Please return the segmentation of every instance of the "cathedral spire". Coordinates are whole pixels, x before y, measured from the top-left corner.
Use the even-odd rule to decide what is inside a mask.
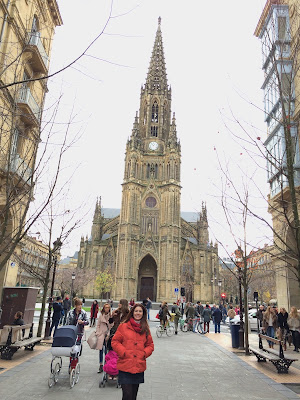
[[[165,66],[165,60],[163,46],[161,28],[161,16],[158,19],[158,26],[152,53],[151,57],[150,64],[146,80],[146,88],[149,90],[168,90],[166,67]]]

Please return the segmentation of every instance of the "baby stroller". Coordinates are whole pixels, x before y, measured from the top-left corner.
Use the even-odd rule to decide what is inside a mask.
[[[109,350],[105,357],[105,363],[103,369],[103,374],[102,378],[99,383],[99,388],[104,388],[107,382],[111,382],[116,383],[116,387],[119,388],[121,387],[118,382],[118,373],[117,364],[118,356],[113,350],[111,346],[111,341],[113,336],[115,332],[113,332],[110,336],[107,345],[107,347]]]
[[[81,338],[78,337],[78,330],[77,326],[70,325],[66,325],[57,329],[54,336],[51,351],[52,357],[50,373],[50,376],[48,380],[48,384],[50,388],[55,385],[58,381],[59,375],[61,371],[62,365],[62,357],[69,357],[69,364],[68,371],[70,376],[69,380],[71,389],[79,380],[80,368],[79,361],[79,357],[81,354]]]

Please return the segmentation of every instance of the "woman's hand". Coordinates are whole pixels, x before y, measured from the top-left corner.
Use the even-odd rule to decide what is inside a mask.
[[[83,324],[85,322],[82,320],[78,320],[78,324]]]

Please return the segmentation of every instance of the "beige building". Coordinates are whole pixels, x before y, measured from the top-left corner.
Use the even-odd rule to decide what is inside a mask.
[[[215,289],[211,283],[212,277],[219,275],[218,248],[209,241],[207,213],[206,205],[202,205],[202,210],[193,222],[189,222],[181,217],[181,147],[178,140],[175,115],[171,108],[172,95],[170,86],[168,85],[160,21],[160,18],[146,81],[141,90],[139,111],[136,113],[131,136],[126,145],[124,176],[122,187],[122,201],[120,214],[114,217],[108,218],[102,213],[101,202],[97,201],[92,227],[91,238],[81,239],[78,261],[78,268],[95,268],[95,270],[110,270],[115,278],[115,286],[111,294],[114,299],[125,297],[141,300],[149,296],[154,301],[174,301],[177,297],[176,289],[185,287],[187,300],[213,301]],[[86,297],[92,292],[92,282],[86,289]]]
[[[0,295],[3,286],[13,286],[17,283],[18,271],[13,255],[6,263],[5,259],[10,255],[11,243],[18,243],[18,238],[26,222],[26,213],[33,195],[35,162],[37,149],[40,138],[40,129],[42,113],[47,87],[47,80],[40,79],[47,75],[49,67],[51,49],[55,27],[62,24],[61,18],[56,0],[29,1],[25,0],[0,1],[0,122],[0,228],[0,252],[1,256],[0,285]],[[16,250],[16,257],[20,256],[21,249],[19,245]]]
[[[299,209],[300,201],[299,195],[300,183],[299,119],[300,115],[299,94],[300,85],[299,70],[300,40],[299,34],[300,14],[300,4],[298,0],[268,0],[265,6],[255,31],[255,35],[262,41],[262,66],[264,73],[264,80],[262,88],[264,92],[265,118],[268,135],[265,142],[268,171],[268,181],[270,185],[269,204],[269,211],[272,215],[274,234],[274,248],[273,263],[276,273],[276,281],[278,305],[289,309],[294,305],[300,308],[300,252]]]

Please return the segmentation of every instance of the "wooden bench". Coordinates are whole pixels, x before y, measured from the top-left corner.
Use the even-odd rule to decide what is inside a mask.
[[[21,347],[25,347],[25,350],[29,350],[33,351],[35,345],[41,341],[41,338],[36,337],[35,339],[33,336],[33,324],[28,324],[24,325],[5,325],[1,332],[0,347],[1,359],[11,360],[15,352]]]
[[[249,345],[249,349],[257,358],[257,362],[265,362],[268,360],[274,365],[279,373],[288,373],[289,366],[295,361],[298,360],[294,358],[289,356],[284,355],[282,344],[282,341],[259,333],[259,349]],[[270,348],[268,349],[264,349],[262,341],[264,339],[276,344],[280,345],[279,346],[278,350]]]

